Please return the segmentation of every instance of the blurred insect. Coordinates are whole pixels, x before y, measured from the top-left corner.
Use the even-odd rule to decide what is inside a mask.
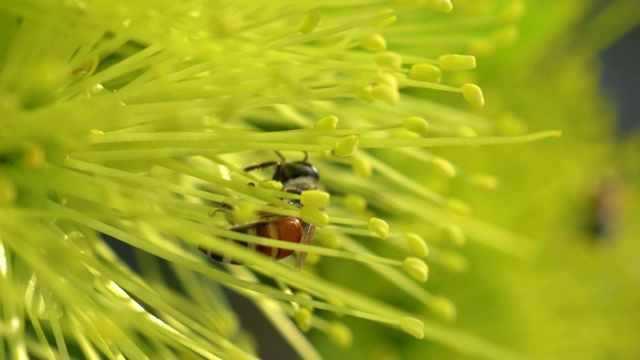
[[[587,229],[590,234],[595,240],[600,241],[613,239],[620,227],[623,216],[624,204],[624,183],[619,179],[613,178],[607,179],[601,182],[597,189],[590,197],[590,205],[589,216],[587,222]]]
[[[303,244],[309,244],[312,240],[315,230],[314,226],[303,221],[299,217],[279,215],[269,213],[261,213],[259,220],[252,223],[232,226],[229,230],[240,233],[263,237],[270,239]],[[300,194],[307,190],[318,190],[319,176],[317,168],[307,161],[308,156],[305,151],[305,158],[301,161],[287,161],[280,153],[276,151],[280,160],[264,162],[246,167],[244,171],[250,171],[274,166],[274,173],[272,179],[281,182],[283,186],[283,191],[295,194]],[[244,246],[254,251],[259,252],[274,259],[282,259],[291,255],[294,251],[289,249],[285,249],[233,240],[237,244]],[[229,257],[221,255],[203,247],[197,247],[213,260],[228,263],[239,264]],[[298,270],[303,266],[307,253],[301,252],[297,255],[296,266]],[[288,203],[301,209],[302,205],[298,199],[282,199]]]

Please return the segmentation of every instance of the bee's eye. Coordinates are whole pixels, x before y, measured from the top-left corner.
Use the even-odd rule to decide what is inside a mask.
[[[279,165],[279,168],[274,175],[273,179],[281,182],[285,182],[291,179],[302,177],[310,177],[316,180],[319,180],[319,176],[318,171],[314,166],[306,162],[300,161],[294,162],[285,162]]]

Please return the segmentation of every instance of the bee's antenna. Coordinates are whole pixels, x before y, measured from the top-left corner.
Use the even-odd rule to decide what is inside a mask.
[[[286,161],[286,159],[284,157],[279,151],[275,150],[274,151],[277,155],[282,161]]]
[[[306,162],[307,158],[308,160],[308,155],[307,151],[303,151],[304,155],[304,157],[302,161],[305,162]]]

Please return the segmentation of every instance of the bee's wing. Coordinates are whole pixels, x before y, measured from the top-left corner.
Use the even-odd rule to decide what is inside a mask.
[[[315,226],[310,224],[307,224],[306,229],[300,242],[300,244],[306,244],[304,245],[311,243],[315,230]],[[299,252],[297,255],[296,265],[295,266],[296,270],[301,270],[307,256],[307,252]]]

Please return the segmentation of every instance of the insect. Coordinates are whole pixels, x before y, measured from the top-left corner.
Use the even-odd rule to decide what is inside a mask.
[[[621,224],[621,220],[624,216],[623,212],[624,208],[624,184],[618,179],[611,179],[603,180],[598,187],[591,195],[589,200],[590,204],[589,214],[586,229],[591,235],[593,239],[603,241],[614,238]]]
[[[294,243],[307,244],[311,242],[315,230],[314,226],[303,221],[299,218],[292,216],[279,215],[268,213],[262,213],[259,220],[252,223],[232,226],[229,230],[241,233]],[[283,186],[283,191],[295,194],[300,194],[307,190],[318,190],[319,174],[317,168],[307,161],[308,156],[305,151],[305,158],[301,161],[288,161],[277,151],[275,152],[281,160],[269,161],[246,167],[244,171],[250,171],[274,166],[274,173],[272,179],[281,182]],[[252,250],[263,254],[275,259],[282,259],[291,255],[294,251],[289,249],[285,249],[233,240],[237,244],[242,245]],[[213,252],[200,246],[198,249],[205,253],[212,259],[216,261],[239,264],[232,259]],[[296,269],[300,269],[303,265],[306,258],[307,252],[299,252],[296,262]],[[301,209],[302,205],[298,199],[282,199],[288,203]]]

